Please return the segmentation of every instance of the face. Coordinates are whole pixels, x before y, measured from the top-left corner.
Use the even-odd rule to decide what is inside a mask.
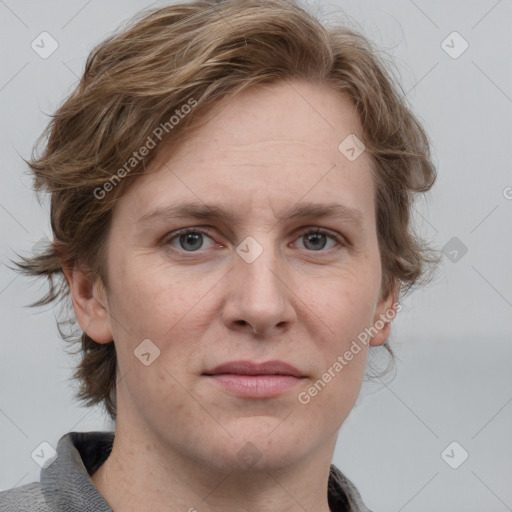
[[[107,246],[108,280],[106,299],[105,339],[114,339],[118,358],[118,425],[142,431],[163,450],[218,467],[241,466],[249,461],[274,469],[334,448],[337,431],[355,403],[364,375],[368,345],[361,342],[349,361],[344,355],[363,330],[373,325],[391,304],[380,298],[381,267],[375,221],[374,187],[370,169],[370,157],[364,152],[353,161],[337,148],[350,133],[363,138],[361,125],[351,102],[328,88],[300,81],[249,89],[230,101],[214,118],[189,136],[160,167],[139,178],[115,207]],[[371,344],[381,344],[387,337],[375,336]],[[185,204],[195,205],[180,213],[176,209]]]

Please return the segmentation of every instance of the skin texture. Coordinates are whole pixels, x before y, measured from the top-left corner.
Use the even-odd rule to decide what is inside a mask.
[[[372,325],[396,303],[396,293],[380,298],[381,268],[375,221],[374,188],[370,168],[370,157],[365,153],[350,162],[337,148],[351,132],[363,138],[360,122],[350,100],[324,86],[296,80],[246,90],[224,106],[214,118],[189,136],[167,159],[166,163],[138,179],[115,207],[107,248],[107,286],[91,280],[77,268],[67,272],[78,322],[84,331],[99,343],[115,342],[118,359],[118,415],[113,453],[91,479],[115,511],[173,510],[329,511],[325,491],[338,430],[356,401],[365,371],[367,345],[305,406],[298,401],[298,393],[308,389],[350,346],[359,333]],[[203,373],[222,363],[237,360],[263,361],[282,360],[298,368],[304,377],[294,387],[271,398],[244,398],[219,386]],[[221,205],[239,217],[234,222],[208,219],[162,218],[138,222],[140,218],[159,207],[186,200]],[[339,203],[362,211],[361,225],[333,217],[279,220],[291,207],[303,202]],[[235,250],[250,235],[264,250],[251,264],[245,261]],[[147,367],[133,353],[146,338],[160,349],[160,355]],[[329,236],[316,241],[299,229],[310,226],[340,234],[347,241],[339,243]],[[173,235],[178,228],[209,227],[209,234],[197,240]],[[389,337],[390,321],[369,344],[380,345]]]

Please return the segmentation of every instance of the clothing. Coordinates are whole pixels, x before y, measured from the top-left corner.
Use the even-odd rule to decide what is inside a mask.
[[[71,432],[60,438],[57,447],[57,457],[51,464],[41,469],[40,482],[31,483],[0,493],[0,512],[113,512],[108,504],[95,487],[90,477],[102,464],[110,454],[114,438],[114,432]],[[332,512],[372,512],[364,505],[356,487],[332,464],[328,484],[328,501]]]

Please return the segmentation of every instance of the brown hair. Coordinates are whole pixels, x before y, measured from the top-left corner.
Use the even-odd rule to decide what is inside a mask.
[[[58,109],[38,141],[47,139],[43,153],[27,162],[33,172],[35,191],[50,193],[53,240],[45,252],[21,258],[17,266],[30,275],[48,276],[50,291],[35,306],[63,301],[62,305],[70,307],[69,286],[63,274],[63,267],[79,264],[107,285],[106,264],[103,253],[113,206],[159,153],[154,147],[171,147],[192,129],[193,122],[206,121],[213,108],[244,89],[258,84],[300,78],[328,86],[350,97],[364,126],[366,151],[372,156],[375,183],[378,239],[382,265],[382,294],[386,297],[395,282],[400,283],[400,294],[407,293],[412,286],[428,282],[427,270],[433,269],[439,258],[413,231],[410,216],[414,194],[428,191],[435,181],[436,172],[431,160],[427,135],[395,86],[393,77],[371,43],[359,33],[342,26],[326,28],[293,0],[235,0],[219,1],[198,0],[142,12],[123,29],[97,46],[88,57],[83,75],[77,87]],[[73,376],[81,383],[76,396],[90,405],[102,403],[112,418],[116,418],[116,355],[114,343],[99,344],[82,332],[67,334],[60,328],[62,338],[81,342],[82,359]]]

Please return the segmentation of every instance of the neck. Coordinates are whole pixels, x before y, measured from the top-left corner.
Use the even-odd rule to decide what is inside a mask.
[[[119,417],[111,455],[91,478],[94,484],[113,510],[117,512],[137,512],[146,510],[204,512],[250,510],[256,512],[292,512],[310,510],[329,512],[327,497],[327,486],[331,459],[336,439],[313,457],[296,462],[283,468],[276,467],[242,471],[238,468],[221,467],[185,458],[177,451],[147,437],[147,431],[138,433],[124,429]]]

